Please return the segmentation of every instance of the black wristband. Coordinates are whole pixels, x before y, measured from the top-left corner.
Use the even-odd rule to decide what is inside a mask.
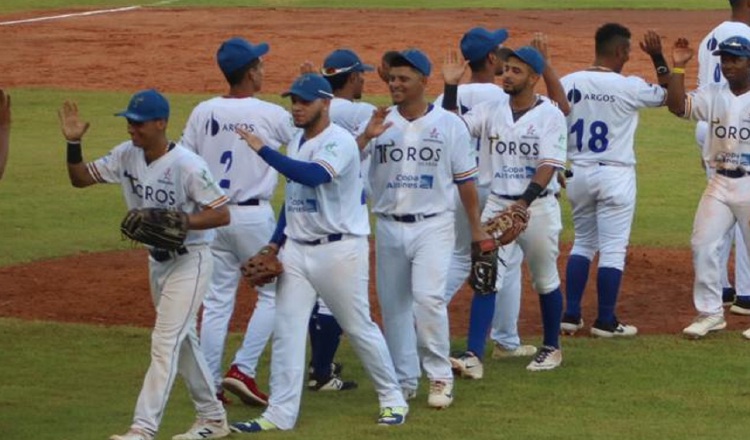
[[[82,150],[80,141],[75,142],[67,141],[67,162],[70,164],[78,164],[83,162]]]
[[[444,84],[444,94],[442,104],[443,108],[449,111],[454,111],[458,109],[457,96],[458,85],[450,84]]]
[[[544,189],[542,186],[535,182],[530,182],[525,192],[521,195],[520,200],[526,201],[528,207],[535,200]]]
[[[670,70],[665,58],[662,53],[651,56],[656,72],[658,76],[669,74]]]

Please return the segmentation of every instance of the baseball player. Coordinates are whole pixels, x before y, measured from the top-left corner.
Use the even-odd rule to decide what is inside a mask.
[[[410,398],[415,396],[419,374],[419,357],[430,381],[428,405],[437,408],[447,407],[453,402],[453,377],[449,360],[449,335],[445,283],[454,241],[454,184],[458,186],[458,193],[468,216],[472,239],[477,241],[487,236],[480,227],[478,198],[474,181],[476,176],[476,156],[465,127],[457,116],[427,102],[423,93],[432,68],[429,60],[420,50],[412,49],[401,52],[390,60],[389,87],[394,106],[389,109],[379,109],[358,139],[359,144],[371,158],[369,177],[372,190],[372,211],[377,217],[377,284],[385,335],[404,394]]]
[[[228,204],[232,220],[231,224],[217,229],[211,248],[214,259],[214,271],[204,302],[200,337],[201,346],[218,390],[223,384],[226,389],[239,396],[244,403],[266,405],[268,396],[257,388],[255,378],[258,361],[273,329],[275,302],[275,283],[257,288],[258,298],[255,309],[248,323],[242,346],[237,352],[223,382],[221,374],[223,352],[240,276],[240,266],[268,242],[275,228],[275,216],[269,200],[277,183],[277,173],[248,148],[235,132],[235,127],[244,127],[263,139],[266,145],[275,149],[288,143],[296,130],[288,113],[280,106],[259,99],[254,96],[261,89],[263,77],[263,62],[261,58],[270,50],[266,43],[255,45],[241,38],[232,38],[223,42],[217,52],[217,62],[229,86],[228,94],[204,101],[194,109],[187,122],[181,143],[204,158],[229,198]],[[225,402],[229,401],[220,392],[220,398]]]
[[[8,160],[11,121],[11,100],[10,95],[7,94],[0,88],[0,180],[2,179]]]
[[[615,23],[609,23],[600,27],[595,34],[595,60],[590,68],[567,75],[561,79],[572,107],[567,119],[569,129],[567,149],[573,175],[568,181],[566,193],[572,207],[575,238],[567,264],[566,287],[566,307],[561,326],[563,333],[572,334],[582,327],[581,301],[588,278],[590,264],[595,254],[599,253],[597,277],[598,315],[590,331],[593,336],[608,338],[636,336],[637,328],[619,321],[615,313],[636,202],[636,188],[634,138],[640,109],[665,105],[666,88],[648,83],[639,77],[621,75],[622,69],[630,57],[631,33],[626,27]],[[655,60],[659,83],[666,87],[669,71],[662,53],[660,38],[655,32],[649,31],[639,46]]]
[[[384,339],[377,325],[371,320],[368,297],[369,221],[363,193],[359,151],[353,137],[344,129],[331,123],[328,115],[332,93],[329,83],[321,75],[307,74],[299,77],[282,96],[291,96],[294,124],[303,129],[289,144],[287,157],[264,145],[261,139],[242,129],[238,130],[254,151],[288,179],[284,208],[271,243],[273,249],[280,249],[279,258],[285,269],[278,279],[278,284],[271,370],[271,391],[268,408],[259,419],[232,424],[232,430],[238,432],[256,432],[277,429],[288,430],[293,428],[298,417],[305,369],[305,328],[318,295],[322,297],[342,327],[374,383],[380,402],[379,425],[395,425],[404,423],[408,408],[402,395]]]
[[[671,112],[681,117],[711,123],[706,140],[703,159],[714,172],[700,201],[695,218],[691,242],[695,275],[694,288],[694,304],[699,314],[692,323],[682,331],[684,335],[691,338],[699,338],[726,327],[726,322],[723,315],[719,251],[724,235],[737,223],[740,227],[747,248],[750,240],[750,145],[746,142],[750,137],[750,126],[745,115],[750,113],[750,57],[750,40],[741,36],[733,36],[721,42],[714,54],[721,56],[721,71],[728,82],[721,84],[711,84],[701,88],[689,95],[685,94],[684,79],[684,68],[695,53],[685,38],[676,40],[673,50],[673,73],[669,81],[667,104]],[[750,329],[742,334],[750,340]]]
[[[201,158],[180,145],[169,141],[166,134],[169,106],[167,100],[154,89],[137,92],[131,99],[127,109],[117,114],[126,118],[131,140],[118,145],[108,155],[89,163],[84,163],[81,150],[81,139],[90,125],[80,120],[76,103],[66,102],[59,113],[62,130],[67,143],[67,167],[71,184],[80,188],[99,183],[117,183],[121,185],[128,208],[154,207],[180,210],[189,214],[189,231],[184,246],[175,251],[149,247],[149,264],[151,291],[156,311],[156,319],[151,341],[151,361],[136,406],[133,423],[127,434],[110,436],[110,440],[152,440],[157,433],[175,378],[179,372],[186,381],[198,415],[197,421],[186,433],[174,436],[172,440],[194,440],[226,437],[229,433],[224,408],[216,396],[216,390],[200,349],[196,329],[196,316],[210,279],[213,263],[209,247],[212,237],[211,229],[229,223],[230,213],[225,205],[228,200]]]
[[[558,367],[563,362],[559,342],[560,319],[562,312],[562,295],[557,271],[558,239],[562,226],[553,180],[557,170],[564,168],[567,136],[564,115],[553,103],[534,94],[534,88],[545,69],[545,62],[542,54],[530,45],[513,51],[507,50],[502,53],[504,60],[503,88],[507,98],[480,103],[462,116],[471,134],[482,141],[481,149],[488,149],[492,172],[491,191],[482,214],[483,220],[514,204],[518,210],[529,209],[531,216],[527,229],[516,241],[500,249],[499,256],[503,261],[512,256],[518,246],[522,249],[529,265],[535,290],[539,293],[544,334],[543,345],[526,369],[532,371],[549,370]],[[500,277],[504,276],[505,266],[501,264],[499,268]],[[448,108],[455,106],[454,98],[449,99]]]
[[[478,379],[483,377],[483,359],[486,336],[491,325],[494,342],[493,357],[500,358],[523,356],[534,356],[537,348],[531,345],[522,345],[518,334],[517,323],[520,308],[522,251],[518,248],[503,261],[506,266],[505,276],[500,281],[499,294],[474,295],[472,299],[467,349],[461,356],[451,358],[452,367],[464,377]],[[449,54],[449,59],[443,67],[444,78],[449,89],[459,83],[467,65],[471,71],[470,83],[457,85],[455,109],[461,116],[481,102],[497,100],[507,100],[507,96],[501,87],[494,84],[494,78],[504,73],[501,53],[504,49],[501,45],[507,37],[507,31],[503,29],[491,32],[483,28],[474,28],[464,34],[460,46],[465,63],[459,63],[454,53]],[[461,212],[456,213],[456,243],[450,268],[446,296],[449,302],[468,276],[471,261],[467,222]],[[480,203],[483,208],[489,193],[493,172],[488,148],[480,148],[481,142],[479,138],[472,138],[472,143],[478,148],[479,162],[479,189]],[[567,111],[567,99],[555,71],[548,65],[542,76],[553,99],[560,103],[561,108]],[[546,36],[537,32],[532,43],[546,51]],[[442,94],[435,104],[445,104]]]
[[[743,315],[750,315],[750,261],[746,252],[739,226],[735,226],[726,236],[721,249],[721,275],[723,303],[730,306],[730,312]],[[697,80],[698,88],[714,83],[720,84],[726,81],[721,72],[720,57],[712,54],[717,47],[719,42],[736,35],[750,39],[750,2],[743,0],[730,0],[731,16],[729,20],[721,23],[705,36],[698,49],[698,76]],[[706,134],[708,130],[708,124],[700,120],[696,125],[696,140],[702,151],[706,146]],[[735,290],[730,283],[728,273],[728,263],[731,252],[732,241],[735,242]],[[703,164],[709,180],[713,169]]]
[[[331,121],[345,129],[353,135],[358,134],[369,119],[376,108],[371,104],[358,101],[362,96],[365,72],[374,71],[373,67],[363,63],[356,53],[348,49],[338,49],[329,54],[325,59],[320,73],[330,84],[334,96],[330,103],[329,116]],[[341,364],[333,361],[339,344],[342,330],[323,300],[319,298],[310,322],[309,331],[311,346],[311,364],[308,388],[320,391],[353,389],[357,387],[357,382],[342,380],[340,376]],[[367,169],[370,160],[364,159],[361,165],[362,169]],[[368,192],[366,180],[364,192]]]

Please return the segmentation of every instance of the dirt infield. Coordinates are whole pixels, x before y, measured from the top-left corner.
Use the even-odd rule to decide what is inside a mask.
[[[376,63],[382,51],[413,46],[425,49],[438,67],[443,53],[456,45],[462,33],[472,26],[507,27],[511,33],[510,46],[525,45],[535,30],[548,33],[553,64],[561,75],[588,66],[593,58],[593,33],[600,24],[613,20],[631,27],[636,42],[647,28],[658,29],[668,48],[677,36],[687,36],[695,45],[710,28],[727,17],[727,11],[522,11],[482,10],[426,11],[284,9],[142,9],[136,11],[47,22],[0,27],[2,87],[48,87],[93,90],[134,90],[153,86],[167,92],[224,92],[224,84],[213,57],[220,41],[235,35],[270,43],[272,50],[266,58],[265,92],[280,92],[292,81],[302,60],[320,62],[326,53],[337,47],[354,47],[367,62]],[[0,269],[0,315],[36,319],[150,326],[154,315],[149,301],[145,251],[127,251],[75,256]],[[646,333],[677,332],[690,320],[693,314],[691,292],[693,278],[689,251],[640,248],[630,249],[619,314]],[[527,273],[520,325],[522,335],[540,333],[538,301],[531,290]],[[452,330],[460,335],[465,333],[470,295],[466,290],[452,304]],[[634,45],[626,73],[655,78],[649,58]],[[254,303],[254,296],[243,285],[232,329],[241,331]],[[584,303],[584,316],[590,323],[595,314],[594,282],[590,284]],[[366,86],[368,94],[387,94],[386,87],[372,76]],[[15,20],[42,15],[33,13],[3,15],[0,20]],[[748,319],[732,318],[729,328],[738,329],[748,327]],[[440,93],[440,80],[432,80],[430,93]],[[563,270],[568,251],[564,249],[559,264]],[[695,79],[695,64],[691,65],[687,77]]]

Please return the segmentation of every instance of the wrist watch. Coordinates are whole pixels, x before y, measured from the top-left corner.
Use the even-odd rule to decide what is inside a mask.
[[[656,71],[657,75],[663,75],[669,73],[669,68],[666,66],[661,65],[661,66],[656,67]]]

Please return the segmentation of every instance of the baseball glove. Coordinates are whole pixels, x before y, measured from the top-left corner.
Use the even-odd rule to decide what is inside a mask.
[[[469,277],[469,284],[474,291],[479,294],[488,294],[495,291],[495,283],[498,272],[498,248],[494,239],[487,239],[477,242],[471,242],[471,269]]]
[[[283,266],[277,257],[277,250],[270,246],[264,246],[256,255],[252,257],[240,268],[243,275],[252,286],[261,286],[273,282],[277,276],[283,272]]]
[[[497,246],[503,246],[512,242],[526,229],[530,218],[530,214],[526,208],[517,204],[513,204],[502,210],[497,212],[497,214],[483,223],[484,230],[494,239]]]
[[[185,212],[156,208],[141,208],[139,209],[132,209],[127,213],[120,226],[121,232],[127,237],[135,241],[161,249],[174,250],[182,246],[187,235],[188,227],[188,216]]]

